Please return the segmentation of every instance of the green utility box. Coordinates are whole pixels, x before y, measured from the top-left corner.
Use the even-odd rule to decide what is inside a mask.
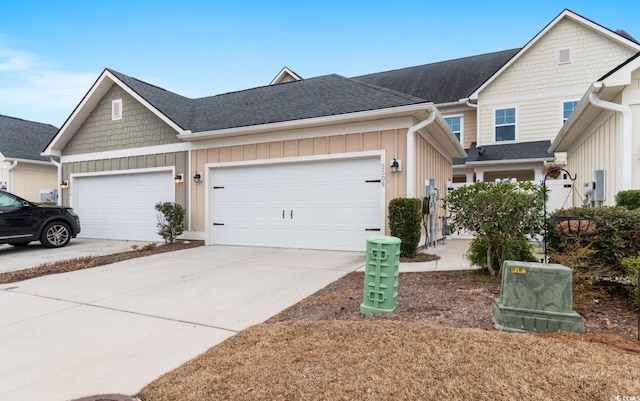
[[[363,302],[360,307],[361,313],[366,316],[382,312],[391,312],[395,309],[398,292],[398,284],[400,249],[401,241],[399,238],[388,236],[372,236],[367,239]]]
[[[584,334],[584,326],[581,315],[572,310],[572,283],[571,270],[563,265],[513,261],[505,261],[502,270],[502,281],[500,297],[494,300],[492,312],[495,329],[520,332],[547,332],[568,331]]]

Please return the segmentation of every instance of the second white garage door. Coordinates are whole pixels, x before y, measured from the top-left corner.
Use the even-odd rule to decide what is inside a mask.
[[[211,174],[212,224],[214,244],[342,250],[365,250],[367,236],[384,234],[383,215],[381,211],[381,170],[380,157],[370,158],[321,161],[222,168],[214,168]]]
[[[157,217],[155,206],[157,202],[173,201],[174,197],[173,177],[170,171],[129,174],[106,175],[76,178],[73,183],[76,188],[74,192],[76,197],[74,207],[80,218],[82,230],[79,236],[88,238],[149,241],[163,241],[157,233]]]

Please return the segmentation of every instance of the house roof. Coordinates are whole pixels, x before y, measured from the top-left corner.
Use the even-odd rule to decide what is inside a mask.
[[[513,57],[469,96],[473,100],[477,99],[480,92],[493,82],[498,77],[541,39],[545,34],[556,26],[564,19],[571,19],[588,27],[637,51],[640,51],[640,44],[636,40],[623,30],[613,31],[582,16],[568,9],[564,9],[561,13],[535,36]]]
[[[45,157],[40,154],[58,131],[56,127],[51,125],[0,115],[0,155],[6,160],[18,159],[49,162],[49,158]]]
[[[439,114],[432,103],[411,95],[337,75],[329,75],[196,99],[188,98],[113,70],[105,69],[44,151],[48,155],[58,155],[106,93],[114,85],[118,85],[176,131],[180,139],[189,141],[217,137],[243,135],[253,133],[370,120],[374,118],[413,117],[419,121],[434,112]],[[455,138],[442,118],[437,122],[447,128],[441,135]],[[462,147],[456,142],[452,155],[464,154]]]
[[[425,103],[423,99],[384,88],[378,87],[334,74],[304,80],[254,88],[242,91],[195,99],[190,99],[109,69],[115,76],[183,129],[195,132],[209,131],[298,120]]]
[[[467,158],[458,160],[453,165],[470,164],[475,165],[500,161],[506,161],[510,162],[517,161],[531,161],[554,160],[554,154],[548,151],[551,142],[548,140],[543,141],[539,141],[491,145],[476,147],[476,142],[472,142],[467,152]]]
[[[519,48],[501,51],[411,67],[359,76],[353,79],[402,92],[439,104],[453,102],[466,98],[488,79],[519,51]]]

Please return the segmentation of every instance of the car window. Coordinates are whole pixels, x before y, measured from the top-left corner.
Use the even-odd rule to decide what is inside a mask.
[[[21,206],[21,204],[20,200],[8,194],[2,193],[0,193],[0,206],[9,207],[17,207]]]

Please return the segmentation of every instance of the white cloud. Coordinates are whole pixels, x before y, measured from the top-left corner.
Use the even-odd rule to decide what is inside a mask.
[[[7,49],[0,48],[0,71],[4,71],[21,70],[27,69],[31,66],[37,62],[35,57],[29,53],[23,52]]]
[[[30,54],[9,49],[0,49],[0,114],[51,124],[59,126],[63,123],[93,84],[97,77],[94,73],[76,73],[57,70],[53,67],[38,61],[38,58]]]

